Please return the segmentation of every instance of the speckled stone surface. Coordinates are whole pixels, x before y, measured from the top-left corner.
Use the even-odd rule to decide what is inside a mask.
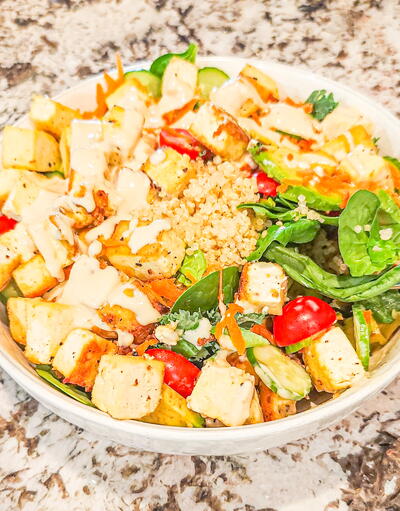
[[[400,379],[376,397],[366,402],[360,410],[336,426],[296,443],[256,455],[228,457],[180,457],[135,452],[127,448],[95,438],[49,413],[21,390],[0,369],[0,511],[31,510],[84,511],[89,510],[182,511],[326,511],[400,511],[400,415],[399,411]],[[114,53],[119,50],[125,63],[157,56],[165,50],[183,49],[189,41],[198,42],[201,53],[260,57],[303,66],[350,85],[376,98],[395,112],[400,114],[400,2],[393,0],[258,1],[250,0],[191,1],[179,0],[77,0],[0,0],[0,125],[14,121],[26,110],[32,92],[54,94],[90,75],[112,66]]]

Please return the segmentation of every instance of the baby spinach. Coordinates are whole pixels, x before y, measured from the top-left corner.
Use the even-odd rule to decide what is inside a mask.
[[[352,302],[364,300],[377,296],[389,289],[400,281],[400,266],[394,267],[377,275],[370,276],[356,277],[345,275],[337,275],[327,272],[317,265],[312,259],[305,255],[299,253],[295,250],[290,248],[284,247],[274,243],[267,250],[265,255],[268,259],[281,265],[287,274],[295,281],[308,288],[314,289],[326,296],[345,302]]]
[[[204,254],[201,250],[196,250],[192,255],[186,255],[181,266],[180,271],[179,269],[180,274],[177,279],[181,283],[188,287],[192,285],[195,282],[201,279],[207,268],[207,262],[206,258]]]
[[[393,318],[393,312],[400,311],[400,291],[397,289],[393,289],[385,292],[378,296],[373,297],[367,300],[360,302],[365,309],[371,310],[376,321],[383,323],[392,323],[394,319]]]
[[[184,52],[179,54],[175,53],[170,53],[163,55],[159,57],[151,64],[150,71],[152,73],[161,79],[167,66],[172,58],[176,56],[188,61],[194,63],[196,58],[198,47],[194,44],[190,44]]]
[[[332,93],[328,94],[326,90],[314,90],[307,99],[305,103],[309,103],[313,105],[313,109],[311,115],[317,120],[321,121],[331,112],[337,107],[339,103],[335,101]]]
[[[290,242],[295,243],[306,243],[311,241],[314,239],[320,228],[320,223],[314,220],[302,219],[295,222],[287,223],[281,226],[273,225],[263,232],[257,241],[256,248],[247,258],[248,261],[258,261],[272,242],[276,241],[285,246]]]
[[[52,372],[51,366],[45,365],[38,365],[34,367],[36,371],[41,378],[45,380],[52,386],[69,396],[83,404],[94,407],[94,406],[89,397],[89,394],[78,388],[77,386],[69,384],[65,384],[56,378]]]
[[[186,310],[192,312],[199,311],[204,312],[217,307],[218,301],[220,274],[220,271],[216,271],[206,276],[190,287],[180,296],[172,307],[171,312],[176,312],[180,310]],[[222,283],[224,302],[229,303],[233,301],[234,295],[238,287],[239,279],[239,267],[229,267],[222,270]]]

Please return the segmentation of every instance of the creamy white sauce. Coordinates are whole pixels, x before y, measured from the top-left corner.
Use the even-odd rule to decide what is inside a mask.
[[[117,329],[118,338],[117,342],[118,346],[124,347],[128,347],[132,344],[134,340],[134,336],[131,333],[127,332]]]
[[[150,162],[154,165],[157,165],[164,161],[166,157],[166,154],[162,148],[158,149],[152,154],[150,158]]]
[[[125,163],[125,167],[126,167],[132,170],[141,170],[142,165],[144,164],[153,152],[156,146],[157,141],[155,136],[151,134],[144,134],[139,140],[134,150],[132,155]]]
[[[159,219],[154,221],[148,225],[141,226],[137,226],[137,220],[131,220],[129,227],[130,235],[128,245],[132,253],[135,254],[143,247],[147,245],[152,243],[156,243],[159,235],[162,231],[169,230],[171,227],[169,220]]]
[[[263,117],[261,123],[263,127],[275,129],[300,136],[306,139],[317,139],[318,136],[313,127],[313,123],[311,117],[300,108],[298,108],[282,103],[278,103],[269,105],[269,113]]]
[[[111,305],[118,305],[135,313],[137,321],[142,325],[144,325],[155,322],[160,318],[160,314],[158,312],[152,305],[148,297],[131,283],[126,283],[118,286],[108,295],[108,303]]]
[[[102,244],[97,240],[93,240],[95,241],[91,242],[88,248],[88,255],[91,257],[95,257],[101,253],[102,249]]]
[[[134,170],[126,168],[122,168],[119,173],[116,185],[116,192],[118,195],[121,202],[118,206],[119,214],[143,208],[148,204],[147,200],[151,185],[149,177],[143,172],[139,170]]]
[[[236,79],[237,80],[227,82],[218,89],[212,91],[210,95],[210,100],[215,104],[229,113],[234,116],[238,115],[241,106],[249,99],[265,111],[266,105],[262,100],[254,87],[248,82],[240,78]]]

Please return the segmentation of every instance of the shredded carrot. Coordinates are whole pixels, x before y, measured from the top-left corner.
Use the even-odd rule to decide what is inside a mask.
[[[103,87],[99,82],[96,86],[96,99],[97,107],[92,111],[87,111],[82,113],[82,116],[84,119],[99,118],[103,117],[107,110],[106,98],[114,92],[124,81],[124,72],[122,62],[119,54],[116,55],[117,74],[117,78],[113,78],[106,73],[103,74],[106,85],[106,91]]]
[[[151,338],[136,346],[136,351],[139,356],[142,356],[149,347],[155,344],[157,344],[157,339],[153,338]]]
[[[219,340],[223,334],[226,327],[228,329],[229,335],[234,346],[239,354],[244,354],[246,348],[244,339],[239,327],[236,321],[235,316],[236,312],[243,312],[243,308],[236,304],[232,303],[228,305],[226,312],[220,322],[216,324],[215,331],[215,337]]]
[[[363,313],[364,318],[367,323],[367,324],[371,325],[372,321],[372,311],[370,310],[364,310]]]
[[[197,102],[197,100],[195,99],[190,101],[181,108],[179,109],[173,110],[164,114],[163,117],[167,125],[173,124],[175,122],[181,118],[188,112],[192,110]]]
[[[169,279],[166,278],[162,279],[157,279],[150,282],[150,286],[153,291],[158,295],[162,297],[167,306],[172,306],[179,297],[183,292],[184,290],[179,288],[175,283],[173,279]]]
[[[263,325],[259,324],[256,324],[252,326],[250,330],[254,333],[259,335],[267,339],[270,343],[275,344],[275,340],[272,333]]]

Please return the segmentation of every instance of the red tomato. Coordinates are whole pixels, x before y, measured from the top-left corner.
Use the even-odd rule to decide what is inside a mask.
[[[260,171],[253,174],[256,178],[257,182],[258,190],[259,193],[265,196],[269,196],[274,197],[277,195],[277,188],[279,185],[279,183],[273,179],[268,177],[264,172]]]
[[[4,215],[0,215],[0,234],[6,233],[7,232],[13,229],[17,223],[17,221]]]
[[[336,314],[333,308],[321,299],[311,296],[303,296],[291,301],[283,307],[283,311],[281,316],[275,316],[273,324],[273,330],[275,341],[278,346],[287,346],[296,343],[331,327],[336,320]]]
[[[186,154],[192,159],[196,159],[204,149],[202,145],[198,141],[189,131],[182,129],[175,129],[167,127],[161,130],[160,135],[160,147],[170,147],[175,150],[181,154]]]
[[[146,354],[147,354],[165,363],[165,367],[164,380],[166,384],[185,398],[191,394],[197,379],[200,373],[199,369],[182,355],[169,350],[158,348],[146,350]]]

